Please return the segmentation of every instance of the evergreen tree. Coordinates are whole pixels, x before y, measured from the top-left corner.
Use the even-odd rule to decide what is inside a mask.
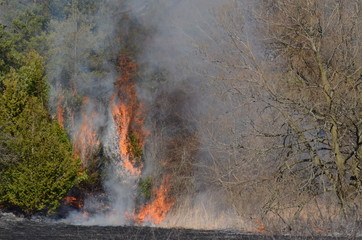
[[[17,71],[13,69],[5,76],[3,92],[0,96],[0,124],[1,136],[4,136],[2,144],[17,157],[17,161],[7,161],[6,167],[0,170],[0,202],[4,204],[18,207],[27,214],[42,211],[51,212],[59,206],[59,202],[74,185],[85,179],[86,176],[81,168],[79,159],[73,159],[71,145],[66,134],[59,124],[51,119],[46,107],[47,91],[47,85],[45,81],[42,58],[36,52],[30,52],[24,62],[25,65]],[[0,154],[0,161],[4,161],[5,157]]]

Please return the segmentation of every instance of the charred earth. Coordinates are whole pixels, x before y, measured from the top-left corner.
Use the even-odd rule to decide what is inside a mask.
[[[242,233],[230,230],[197,230],[177,228],[172,228],[168,229],[164,228],[129,226],[91,226],[69,225],[62,223],[45,221],[44,219],[38,220],[31,220],[23,218],[18,218],[11,214],[0,215],[0,240],[16,240],[20,239],[27,240],[31,240],[35,239],[40,240],[50,239],[54,240],[63,239],[85,239],[90,240],[115,239],[141,239],[148,240],[177,239],[181,240],[196,239],[243,239],[247,240],[288,239],[292,240],[303,239],[316,239],[320,240],[335,239],[352,239],[347,237],[327,236],[298,236],[276,235],[267,235],[252,233]],[[362,239],[362,238],[352,238],[355,239]]]

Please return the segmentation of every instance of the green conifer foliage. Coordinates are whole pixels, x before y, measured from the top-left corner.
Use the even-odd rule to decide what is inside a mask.
[[[6,160],[12,164],[4,164],[5,168],[0,170],[0,202],[5,205],[17,207],[27,214],[43,211],[50,213],[59,206],[60,201],[74,185],[79,183],[87,177],[81,167],[79,159],[74,159],[70,143],[65,132],[56,121],[52,120],[47,109],[47,86],[44,76],[44,64],[41,57],[35,52],[30,52],[27,56],[23,66],[17,71],[13,69],[4,77],[4,89],[0,97],[0,131],[2,144],[16,156],[16,161]],[[5,160],[0,153],[0,162]],[[6,154],[7,160],[10,154]]]

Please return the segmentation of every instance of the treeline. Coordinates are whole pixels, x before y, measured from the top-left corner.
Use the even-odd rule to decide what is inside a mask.
[[[49,109],[49,91],[50,87],[47,81],[45,73],[45,61],[50,50],[48,44],[50,36],[49,25],[51,17],[64,18],[71,11],[70,1],[2,1],[1,6],[2,17],[0,27],[0,80],[0,203],[3,207],[27,214],[31,214],[39,212],[50,213],[54,211],[72,187],[86,179],[87,175],[81,165],[79,158],[75,157],[72,151],[72,146],[66,132],[51,115]]]

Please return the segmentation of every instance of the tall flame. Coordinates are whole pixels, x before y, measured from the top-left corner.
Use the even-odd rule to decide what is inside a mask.
[[[119,140],[119,147],[120,155],[122,159],[124,168],[128,170],[128,172],[134,175],[140,176],[143,165],[141,161],[141,156],[135,156],[134,151],[135,147],[143,148],[145,136],[145,133],[143,129],[143,118],[141,114],[142,107],[137,98],[137,93],[135,84],[132,78],[136,75],[137,65],[127,54],[122,54],[120,57],[120,62],[121,76],[116,83],[116,92],[111,99],[111,110],[114,122],[117,127],[117,131]],[[133,134],[138,137],[132,139]]]
[[[159,189],[155,190],[155,198],[151,203],[147,204],[142,207],[141,208],[139,212],[134,218],[134,219],[138,224],[142,224],[143,222],[148,221],[157,224],[161,223],[165,218],[167,214],[175,202],[169,197],[170,193],[170,181],[169,181],[171,176],[167,176],[163,181]]]
[[[136,87],[134,81],[137,71],[137,65],[129,55],[123,53],[120,57],[120,68],[122,73],[120,78],[116,83],[116,88],[117,92],[112,96],[111,101],[112,102],[111,109],[112,115],[117,129],[119,140],[119,149],[122,159],[123,167],[128,170],[129,173],[137,176],[141,175],[143,165],[141,161],[142,156],[140,156],[139,150],[143,148],[145,139],[147,134],[143,129],[142,105],[138,102]],[[140,224],[146,221],[149,221],[158,224],[164,219],[174,203],[170,198],[170,176],[167,176],[162,183],[159,189],[154,190],[154,200],[148,204],[144,205],[133,219]]]
[[[87,165],[87,161],[89,157],[91,157],[95,150],[97,150],[100,144],[97,134],[93,126],[93,119],[97,119],[97,113],[93,112],[89,114],[86,112],[86,108],[89,103],[89,99],[85,98],[83,101],[82,112],[82,121],[80,126],[77,132],[74,136],[74,140],[73,147],[76,157],[80,157],[84,165]]]

